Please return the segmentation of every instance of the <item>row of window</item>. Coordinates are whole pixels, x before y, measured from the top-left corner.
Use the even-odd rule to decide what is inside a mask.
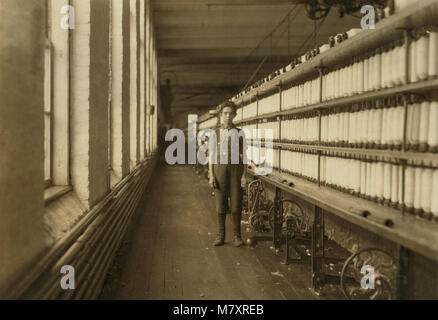
[[[72,87],[71,68],[72,43],[71,39],[72,35],[80,25],[69,20],[70,25],[75,25],[76,29],[67,30],[63,29],[61,21],[66,15],[79,21],[81,12],[75,9],[74,3],[68,7],[70,11],[65,12],[63,2],[69,3],[69,1],[55,0],[46,0],[47,26],[45,53],[44,102],[44,149],[45,153],[44,164],[44,175],[46,187],[54,185],[70,185],[69,177],[70,173],[68,147],[58,148],[58,142],[65,142],[67,146],[71,144],[70,136],[74,123],[70,123],[70,98]],[[130,79],[130,87],[141,93],[140,105],[137,105],[137,99],[131,99],[130,105],[122,108],[138,108],[138,112],[130,112],[130,126],[135,128],[137,132],[130,130],[131,150],[133,145],[137,144],[135,157],[131,154],[130,164],[131,169],[149,153],[156,149],[156,140],[157,113],[149,114],[147,106],[157,106],[157,61],[152,21],[149,12],[149,1],[140,1],[137,5],[137,0],[131,0],[129,4],[130,8],[130,33],[131,45],[130,52],[135,51],[133,57],[137,57],[137,50],[132,50],[133,43],[141,47],[139,73],[135,72],[135,76],[143,87],[137,90],[137,79]],[[120,54],[120,46],[123,46],[123,40],[118,29],[122,24],[123,15],[112,10],[119,10],[128,4],[117,0],[109,0],[109,54],[108,73],[109,77],[108,88],[108,156],[109,168],[114,174],[108,174],[108,179],[114,175],[118,181],[122,178],[121,172],[114,172],[116,158],[120,159],[122,155],[114,157],[114,153],[120,151],[114,149],[116,139],[120,142],[125,140],[115,130],[119,130],[122,122],[122,112],[115,112],[112,91],[116,83],[121,89],[123,78],[123,72],[114,72],[113,55]],[[148,26],[137,34],[137,28],[132,28],[132,24],[137,25]],[[65,170],[59,175],[67,177],[66,179],[54,179],[58,174],[57,170]],[[68,154],[64,157],[57,154],[59,148]],[[131,62],[131,76],[133,69],[137,70],[137,66]],[[114,22],[114,16],[121,20]],[[58,127],[65,128],[62,132]],[[65,83],[63,87],[59,80]],[[57,124],[65,122],[64,126]],[[65,137],[64,141],[60,136]]]

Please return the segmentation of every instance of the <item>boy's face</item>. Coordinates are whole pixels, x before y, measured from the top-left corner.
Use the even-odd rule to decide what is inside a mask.
[[[222,122],[226,125],[231,125],[234,118],[235,118],[236,114],[236,113],[232,107],[224,107],[221,114]]]

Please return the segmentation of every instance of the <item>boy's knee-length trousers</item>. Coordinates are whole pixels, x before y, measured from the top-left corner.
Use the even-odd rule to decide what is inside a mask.
[[[241,187],[241,179],[243,171],[243,164],[214,164],[213,167],[214,175],[216,182],[215,196],[216,202],[216,212],[219,214],[225,214],[227,209],[228,195],[230,196],[230,210],[232,214],[241,214],[242,206],[242,197],[243,195]]]

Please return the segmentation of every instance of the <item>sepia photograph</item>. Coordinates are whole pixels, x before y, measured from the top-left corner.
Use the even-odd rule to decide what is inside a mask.
[[[84,300],[101,301],[140,300],[164,318],[270,317],[273,309],[291,308],[282,303],[335,301],[364,300],[438,300],[438,0],[0,0],[0,300]]]

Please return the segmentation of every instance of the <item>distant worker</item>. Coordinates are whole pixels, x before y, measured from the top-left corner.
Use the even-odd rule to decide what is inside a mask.
[[[246,186],[245,168],[246,164],[246,150],[247,144],[245,138],[244,132],[240,129],[234,126],[233,121],[236,115],[237,106],[233,102],[229,101],[220,106],[219,115],[221,122],[220,126],[216,130],[216,136],[217,140],[216,147],[216,165],[209,161],[209,184],[214,189],[216,204],[216,211],[218,218],[218,233],[213,245],[220,246],[225,243],[225,223],[228,204],[228,195],[230,198],[230,208],[233,225],[233,244],[237,247],[243,245],[241,233],[242,200],[243,194],[241,186]],[[233,149],[238,153],[238,158],[233,156]]]
[[[172,84],[171,83],[170,79],[166,79],[166,83],[165,85],[161,85],[160,90],[160,97],[161,105],[163,109],[165,116],[168,121],[171,119],[171,108],[173,101],[173,96],[170,84]]]

